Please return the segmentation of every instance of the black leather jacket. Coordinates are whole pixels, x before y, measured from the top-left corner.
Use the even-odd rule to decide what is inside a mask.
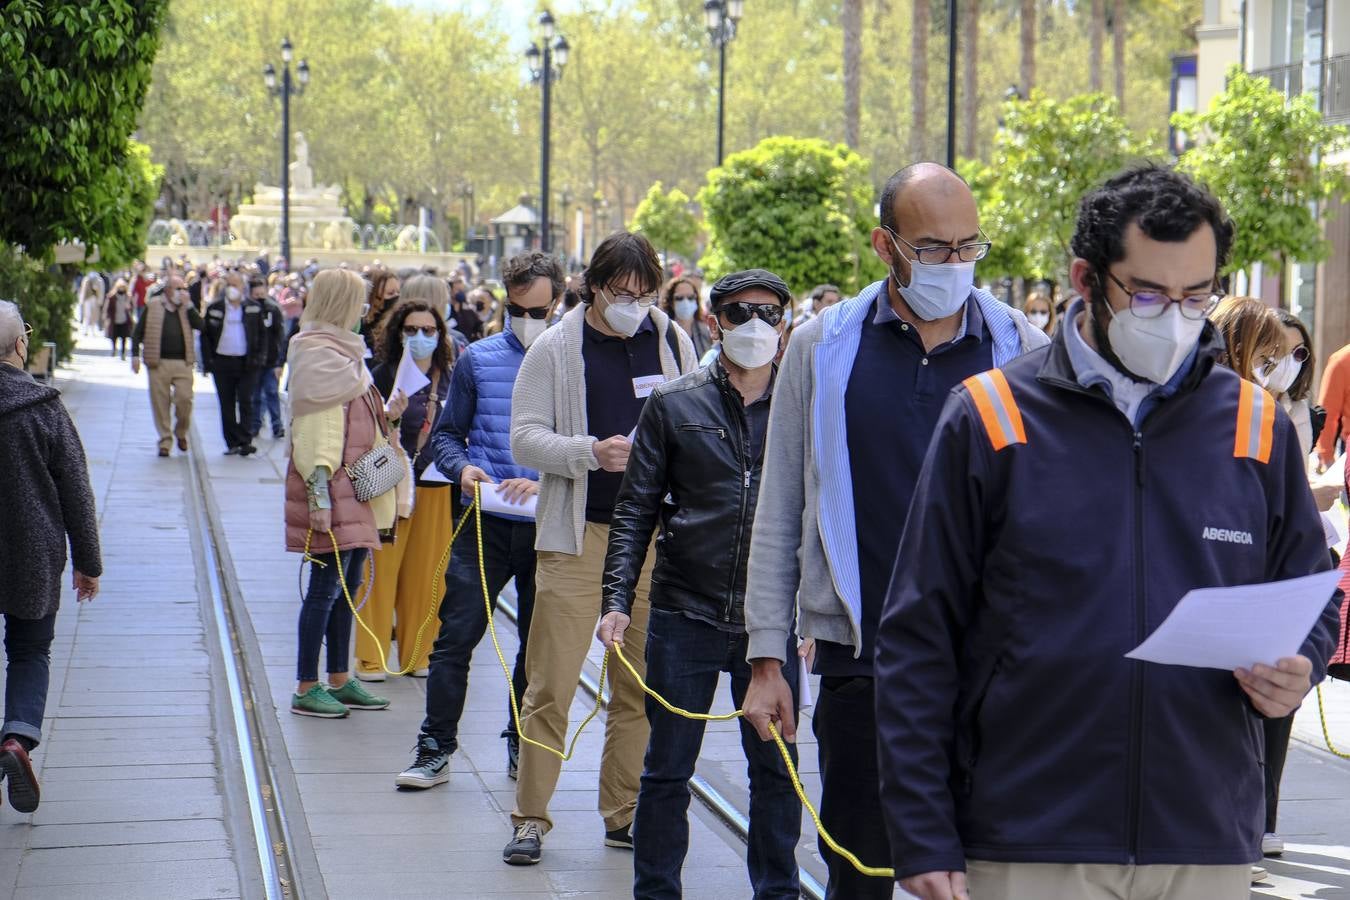
[[[762,467],[762,452],[753,459],[743,402],[717,361],[655,389],[643,409],[625,475],[612,515],[602,591],[604,612],[630,613],[637,581],[654,532],[657,536],[657,559],[652,578],[651,604],[654,608],[691,613],[704,620],[732,625],[744,625],[743,607],[751,532]]]
[[[252,369],[274,364],[277,354],[272,351],[273,335],[269,323],[270,315],[264,304],[251,298],[245,298],[243,302],[243,319],[246,341],[245,367]],[[204,323],[201,340],[201,351],[203,371],[210,373],[224,329],[227,301],[222,298],[207,306],[203,317]]]

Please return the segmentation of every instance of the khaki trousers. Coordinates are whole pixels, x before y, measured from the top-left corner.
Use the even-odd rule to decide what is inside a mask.
[[[609,526],[587,522],[581,556],[546,551],[538,553],[535,604],[526,656],[527,687],[521,711],[521,735],[552,747],[565,749],[570,709],[587,653],[594,640],[600,614],[602,576],[608,541]],[[610,694],[599,774],[599,809],[607,831],[628,827],[634,818],[644,756],[649,736],[644,694],[622,666],[612,659],[606,676]],[[521,740],[514,825],[532,819],[552,828],[548,806],[561,772],[560,758]],[[649,592],[656,547],[650,547],[640,575],[629,626],[624,637],[624,654],[645,678],[645,649],[650,608]]]
[[[398,668],[415,670],[428,668],[431,649],[440,630],[436,614],[444,591],[445,566],[441,564],[454,527],[450,487],[415,487],[415,503],[412,518],[399,523],[394,544],[384,544],[373,555],[375,574],[370,596],[359,617],[378,638],[378,642],[357,624],[356,629],[357,671],[383,674],[390,648],[388,638],[392,626],[398,646]],[[419,651],[414,662],[412,655],[414,648]]]
[[[174,437],[184,441],[189,434],[193,407],[194,391],[193,370],[185,360],[162,359],[155,368],[147,368],[151,403],[160,449],[170,449]],[[174,422],[171,430],[170,411],[171,404],[174,412]]]
[[[1129,865],[1008,863],[967,860],[970,900],[1247,900],[1251,892],[1251,865]]]

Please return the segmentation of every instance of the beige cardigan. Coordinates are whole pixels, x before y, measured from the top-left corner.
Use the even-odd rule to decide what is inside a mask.
[[[520,367],[512,394],[511,449],[516,462],[541,472],[541,484],[536,511],[536,549],[579,555],[583,542],[588,472],[600,468],[591,447],[597,439],[588,433],[584,363],[582,355],[583,321],[588,305],[580,304],[567,313],[559,324],[546,330],[530,347]],[[678,366],[666,335],[671,325],[669,318],[655,306],[650,313],[657,332],[662,371],[668,381],[694,369],[697,364],[691,341],[681,328],[673,328],[680,356]]]

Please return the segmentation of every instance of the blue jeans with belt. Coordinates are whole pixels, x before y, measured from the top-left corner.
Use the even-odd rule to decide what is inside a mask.
[[[688,847],[689,780],[694,774],[706,722],[675,716],[648,696],[645,707],[651,728],[634,820],[634,897],[647,900],[681,897],[681,871]],[[731,674],[731,696],[736,709],[742,706],[752,671],[746,659],[748,636],[743,632],[727,632],[678,612],[652,608],[646,650],[647,684],[677,707],[703,713],[711,707],[722,671]],[[776,743],[763,741],[743,717],[739,722],[742,746],[749,764],[750,804],[747,868],[755,899],[800,897],[795,849],[800,836],[801,807]],[[783,674],[797,698],[799,669],[794,638],[789,640]],[[796,745],[787,745],[796,765]]]
[[[35,747],[40,741],[49,684],[50,650],[54,635],[56,615],[55,611],[48,616],[38,619],[24,619],[8,614],[4,616],[5,624],[4,645],[7,665],[6,676],[4,721],[0,731],[0,739],[13,735],[29,739]]]

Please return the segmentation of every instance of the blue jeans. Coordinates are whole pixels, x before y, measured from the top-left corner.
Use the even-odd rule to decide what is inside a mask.
[[[34,620],[5,614],[4,648],[7,660],[4,722],[0,730],[0,739],[14,734],[28,739],[36,746],[40,741],[49,684],[50,650],[54,635],[56,615],[55,611],[49,616]]]
[[[646,710],[651,729],[634,820],[634,898],[646,900],[682,897],[681,870],[688,848],[689,779],[694,775],[706,723],[673,715],[647,697]],[[710,709],[721,672],[730,672],[732,701],[740,709],[752,674],[746,659],[748,637],[744,632],[728,633],[679,613],[652,607],[646,651],[648,685],[677,707],[700,712]],[[749,765],[750,805],[747,866],[755,900],[800,897],[795,849],[800,835],[801,806],[775,742],[762,742],[751,725],[740,719],[741,742]],[[799,667],[794,639],[789,640],[783,673],[796,698]],[[788,747],[796,765],[795,744]]]
[[[316,555],[299,616],[297,681],[318,681],[318,665],[321,646],[327,641],[327,673],[332,674],[347,673],[350,667],[350,648],[353,617],[340,583],[334,553]],[[362,548],[340,553],[348,590],[354,602],[359,602],[360,592],[368,550]]]
[[[263,368],[258,377],[253,400],[251,420],[249,426],[251,435],[257,435],[261,430],[264,407],[270,417],[272,430],[275,435],[283,429],[277,380],[275,370],[270,368]]]
[[[453,753],[457,748],[457,727],[465,705],[471,656],[487,630],[487,614],[482,594],[474,519],[470,519],[456,542],[445,577],[446,589],[439,610],[440,630],[429,659],[429,673],[426,684],[426,716],[421,727],[422,734],[435,738],[440,749]],[[535,597],[535,523],[517,522],[484,513],[482,548],[488,594],[495,601],[509,579],[514,577],[517,595],[519,644],[512,679],[517,706],[522,703],[526,685],[524,664]],[[508,699],[506,732],[514,736],[516,730]]]

